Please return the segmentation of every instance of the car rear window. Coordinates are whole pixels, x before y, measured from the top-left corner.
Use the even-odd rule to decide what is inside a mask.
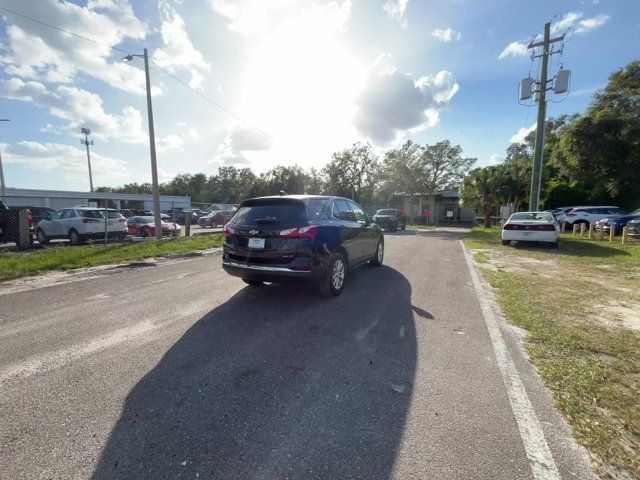
[[[81,209],[83,210],[78,210],[78,212],[81,217],[88,218],[104,218],[103,212],[99,210],[87,210]]]
[[[236,225],[261,225],[276,224],[280,225],[300,223],[306,221],[306,211],[305,204],[301,201],[292,201],[288,199],[277,199],[261,200],[257,200],[244,202],[233,218],[232,223]]]
[[[107,214],[107,218],[120,218],[124,216],[119,212],[117,211],[109,211],[108,209]]]
[[[553,222],[553,217],[550,213],[546,212],[522,212],[518,213],[514,213],[509,220],[523,220],[538,221],[542,220],[544,221]]]
[[[389,209],[385,209],[377,211],[376,215],[396,215],[395,210]]]

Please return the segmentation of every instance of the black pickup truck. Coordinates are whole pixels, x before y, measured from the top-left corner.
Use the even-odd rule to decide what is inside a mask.
[[[19,212],[24,208],[10,208],[5,205],[3,201],[0,200],[0,243],[12,242],[19,243]],[[29,213],[29,223],[31,238],[33,238],[33,231],[32,220],[30,210]]]

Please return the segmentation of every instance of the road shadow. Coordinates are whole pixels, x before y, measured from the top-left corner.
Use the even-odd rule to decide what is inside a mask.
[[[261,288],[247,287],[197,321],[166,353],[159,363],[127,395],[120,418],[114,426],[93,475],[93,479],[140,478],[158,479],[195,478],[345,478],[382,479],[390,477],[405,425],[416,366],[416,344],[410,285],[405,277],[390,267],[373,268],[366,266],[351,274],[340,298],[323,298],[312,288],[270,284]]]

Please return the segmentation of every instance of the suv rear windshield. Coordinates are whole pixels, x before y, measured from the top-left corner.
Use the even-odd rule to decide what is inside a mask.
[[[90,210],[80,209],[79,208],[78,213],[81,217],[88,218],[104,218],[103,212],[99,210]]]
[[[544,212],[523,212],[519,213],[515,213],[511,216],[510,220],[541,220],[551,222],[553,222],[553,217],[550,213]]]
[[[330,200],[323,198],[312,198],[304,201],[284,198],[281,199],[276,198],[272,199],[260,199],[245,201],[236,212],[230,223],[237,225],[284,225],[304,223],[308,220],[315,220],[329,217]]]

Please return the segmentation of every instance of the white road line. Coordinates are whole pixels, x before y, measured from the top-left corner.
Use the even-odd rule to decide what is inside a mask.
[[[492,294],[485,286],[474,265],[470,254],[462,242],[460,242],[478,299],[500,371],[505,384],[511,405],[535,480],[560,480],[561,478],[534,410],[529,400],[523,384],[508,351],[497,320],[492,307]]]

